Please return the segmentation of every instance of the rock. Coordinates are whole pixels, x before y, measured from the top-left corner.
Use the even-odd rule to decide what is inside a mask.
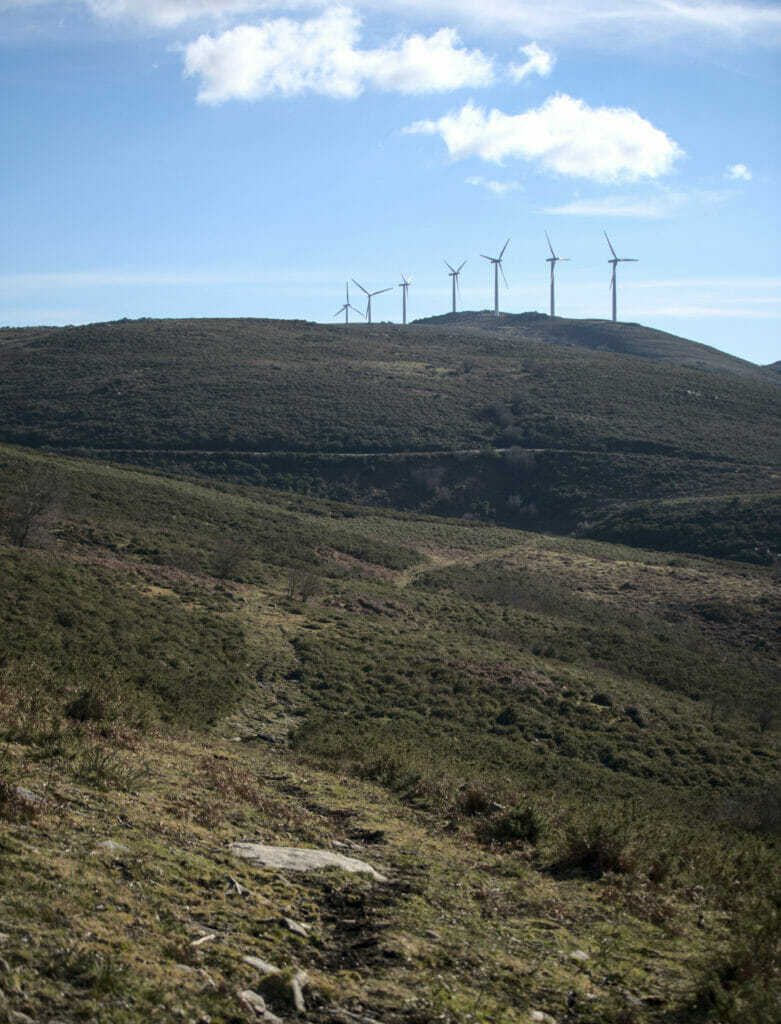
[[[383,882],[388,880],[366,862],[331,851],[297,848],[279,847],[247,842],[233,842],[230,849],[233,854],[258,865],[303,872],[326,867],[336,867],[349,873],[366,873],[372,876],[375,880]]]
[[[122,844],[111,839],[107,839],[98,844],[95,850],[91,852],[95,855],[102,853],[117,854],[129,853],[130,852],[129,848]]]
[[[536,1010],[532,1010],[530,1013],[530,1020],[536,1024],[556,1024],[555,1018],[542,1011]]]
[[[279,969],[261,958],[250,955],[247,955],[243,957],[245,963],[252,967],[264,975],[278,973]]]
[[[30,806],[40,807],[45,805],[46,801],[44,798],[23,786],[17,785],[15,788],[17,798]]]
[[[424,933],[426,938],[432,939],[433,940],[438,941],[442,938],[436,931],[429,929]]]
[[[271,1012],[267,1007],[265,1001],[262,996],[251,990],[243,990],[238,993],[239,1000],[249,1009],[255,1013],[258,1018],[270,1024],[275,1024],[275,1022],[280,1022],[280,1018]]]
[[[583,962],[590,959],[589,954],[582,950],[575,950],[569,954],[570,959]]]
[[[289,931],[302,937],[308,937],[310,929],[310,926],[305,925],[287,917],[282,917],[281,922]]]

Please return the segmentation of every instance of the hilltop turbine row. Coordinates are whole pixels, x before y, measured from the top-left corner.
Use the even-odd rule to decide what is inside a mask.
[[[352,310],[371,324],[371,301],[374,296],[394,290],[390,287],[370,292],[353,277],[352,282],[367,295],[366,313],[362,313],[350,302],[349,291],[349,282],[346,283],[346,301],[334,315],[336,317],[344,313],[345,324],[349,324],[349,311]],[[499,316],[499,283],[498,279],[500,271],[506,287],[509,287],[502,265],[503,257],[510,240],[508,237],[497,258],[481,254],[481,258],[487,259],[494,269],[494,314]],[[608,261],[612,267],[610,287],[612,299],[612,321],[617,321],[617,296],[616,273],[617,264],[621,262],[637,262],[636,258],[618,258],[607,234],[603,232],[612,256]],[[555,317],[555,267],[557,262],[570,260],[570,258],[556,256],[547,232],[544,232],[551,255],[546,260],[550,265],[550,315]],[[444,262],[448,269],[448,275],[452,280],[452,312],[456,313],[456,299],[460,292],[459,276],[463,268],[468,261],[464,260],[457,269],[444,259]],[[402,290],[403,305],[402,320],[403,324],[407,324],[407,295],[411,280],[402,274],[402,281],[398,285]]]

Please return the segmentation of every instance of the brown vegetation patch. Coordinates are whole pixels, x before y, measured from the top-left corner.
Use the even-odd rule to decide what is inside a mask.
[[[559,692],[559,686],[548,676],[538,671],[522,668],[510,663],[483,663],[463,661],[454,661],[453,667],[483,679],[488,679],[516,689],[525,690],[535,690],[549,694]]]
[[[322,547],[317,549],[317,555],[340,567],[363,573],[376,578],[386,580],[393,580],[398,574],[394,571],[377,565],[330,547]]]

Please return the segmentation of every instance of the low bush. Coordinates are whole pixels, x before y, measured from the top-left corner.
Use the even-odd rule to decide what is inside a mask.
[[[487,840],[504,844],[522,842],[535,845],[540,837],[543,830],[543,825],[536,810],[532,806],[519,804],[502,815],[489,821],[479,831],[480,836]]]
[[[618,830],[612,830],[600,823],[589,827],[585,832],[573,832],[569,834],[566,847],[562,855],[550,867],[550,871],[554,876],[582,875],[594,879],[599,879],[608,873],[625,874],[633,874],[636,868],[636,862],[633,856],[628,852],[625,840],[620,836]]]

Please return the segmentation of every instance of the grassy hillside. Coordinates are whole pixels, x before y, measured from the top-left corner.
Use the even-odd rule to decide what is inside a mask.
[[[531,316],[488,318],[466,314],[402,328],[383,325],[368,328],[257,320],[129,321],[69,328],[0,331],[0,436],[2,440],[375,505],[479,519],[527,529],[566,532],[598,521],[601,537],[626,505],[728,495],[759,509],[755,498],[778,491],[779,393],[776,375],[691,343],[639,327]],[[730,543],[688,545],[692,525],[678,503],[676,535],[650,530],[644,543],[671,543],[674,548],[766,560],[780,547],[775,515],[752,515]],[[709,372],[672,365],[675,361],[707,365]],[[743,377],[713,372],[726,364]]]
[[[0,1019],[21,1011],[39,1020],[257,1019],[239,992],[267,985],[243,958],[250,954],[308,974],[306,1020],[531,1021],[536,1011],[562,1022],[769,1022],[777,1020],[779,607],[777,578],[769,568],[643,550],[350,506],[222,483],[199,482],[7,447],[0,449],[0,486],[8,516],[0,550],[0,738],[0,933]],[[340,848],[378,865],[389,883],[333,872],[304,877],[251,868],[227,852],[237,839]],[[22,545],[11,543],[22,497],[42,478],[59,482]],[[282,1017],[292,1013],[279,990],[267,995]],[[292,934],[284,918],[308,924],[307,935]]]

